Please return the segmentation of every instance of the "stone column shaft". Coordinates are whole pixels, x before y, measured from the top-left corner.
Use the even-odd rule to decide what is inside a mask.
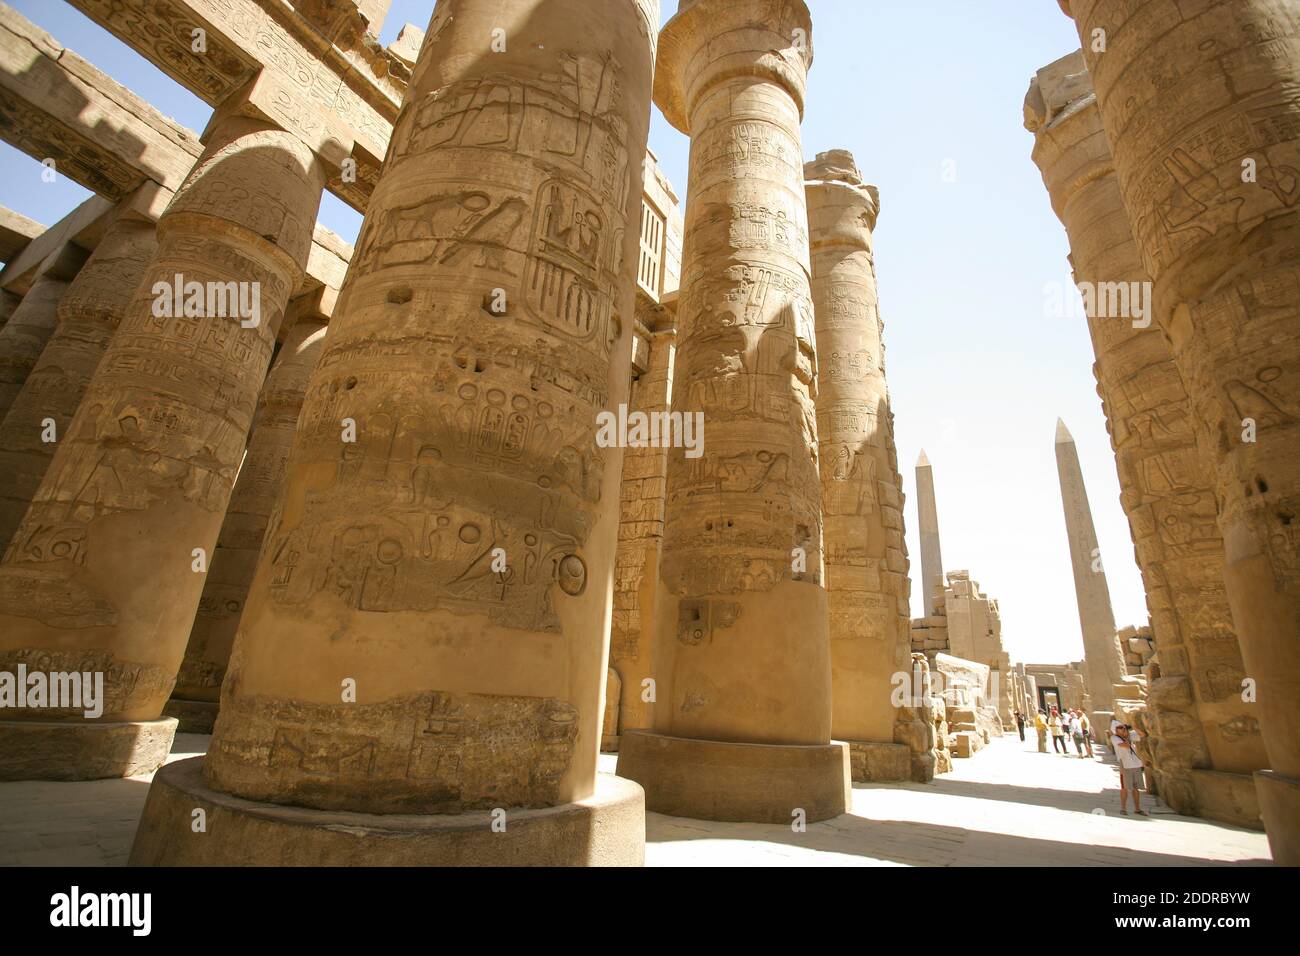
[[[204,153],[157,223],[158,251],[105,354],[0,567],[0,665],[105,673],[103,715],[97,721],[81,717],[81,711],[20,711],[0,735],[0,750],[24,749],[36,731],[23,723],[56,717],[64,748],[50,753],[59,767],[29,765],[26,773],[75,773],[98,776],[140,772],[142,753],[129,740],[134,733],[154,735],[150,758],[163,758],[171,741],[159,714],[172,688],[241,457],[279,319],[306,261],[325,174],[319,162],[297,138],[252,119],[226,115],[214,121]],[[110,733],[127,737],[124,753],[101,742]],[[178,282],[183,294],[170,301]]]
[[[622,691],[619,724],[620,731],[651,728],[653,704],[643,699],[643,680],[654,677],[655,612],[663,534],[668,449],[664,447],[628,447],[623,456],[618,554],[616,559],[610,655],[611,667],[619,673]],[[675,332],[670,323],[666,328],[650,330],[647,367],[632,384],[629,409],[653,414],[670,411],[675,342]]]
[[[878,190],[863,183],[850,153],[839,150],[821,154],[805,167],[816,340],[819,362],[816,398],[826,583],[828,597],[833,698],[832,737],[851,743],[855,779],[884,779],[886,761],[901,780],[910,778],[910,755],[905,746],[894,743],[897,711],[892,702],[896,674],[911,672],[906,546],[903,538],[902,501],[884,366],[883,324],[879,315],[872,235],[879,209]]]
[[[1062,5],[1076,21],[1137,245],[1155,284],[1156,318],[1168,336],[1193,409],[1200,454],[1213,475],[1225,555],[1225,583],[1248,676],[1256,682],[1262,735],[1272,771],[1256,773],[1262,812],[1277,863],[1300,864],[1300,663],[1300,415],[1300,152],[1300,14],[1290,0],[1249,0],[1188,7],[1173,0],[1155,0],[1139,5],[1113,0],[1068,0]]]
[[[1082,53],[1075,53],[1040,71],[1026,99],[1025,125],[1035,134],[1034,154],[1056,211],[1069,235],[1075,279],[1094,301],[1088,323],[1097,360],[1094,366],[1121,482],[1121,502],[1129,522],[1160,657],[1160,675],[1148,686],[1152,708],[1158,712],[1158,774],[1180,778],[1163,782],[1162,795],[1180,812],[1196,812],[1192,768],[1245,773],[1267,766],[1255,706],[1241,701],[1244,669],[1223,582],[1223,544],[1217,528],[1213,482],[1197,452],[1192,411],[1168,341],[1150,315],[1112,314],[1099,289],[1151,290],[1151,283],[1135,244]]]
[[[263,543],[268,521],[282,490],[285,471],[308,381],[322,351],[327,318],[311,312],[297,313],[297,299],[290,306],[286,321],[290,323],[277,357],[262,388],[248,448],[232,492],[168,710],[180,723],[180,732],[212,733],[220,690],[241,615]]]
[[[441,0],[434,13],[317,367],[310,380],[281,495],[239,624],[204,777],[210,787],[249,799],[356,812],[453,813],[573,804],[595,793],[619,495],[619,449],[597,446],[598,417],[626,401],[637,244],[657,4],[632,0]],[[506,53],[492,51],[495,29],[505,29]],[[344,681],[355,682],[355,703],[340,693]]]
[[[820,496],[814,399],[816,369],[800,127],[807,68],[811,62],[811,22],[803,0],[685,0],[662,34],[655,98],[671,124],[692,136],[672,403],[674,416],[703,416],[703,447],[673,447],[669,459],[656,643],[654,734],[625,733],[620,742],[619,772],[643,784],[651,810],[724,819],[784,820],[800,805],[812,820],[844,812],[844,745],[829,746],[831,706],[827,605],[822,579]],[[734,774],[739,760],[771,761],[770,788],[756,793]],[[795,771],[798,760],[818,761]],[[743,758],[729,751],[748,746]]]
[[[155,223],[125,214],[109,225],[99,244],[58,301],[56,327],[0,425],[0,554],[4,553],[76,411],[112,337],[140,283],[156,249]],[[53,441],[47,424],[53,422]]]
[[[67,244],[47,261],[0,331],[0,422],[8,414],[56,327],[58,319],[58,302],[66,292],[72,279],[86,258],[86,254],[75,246]]]

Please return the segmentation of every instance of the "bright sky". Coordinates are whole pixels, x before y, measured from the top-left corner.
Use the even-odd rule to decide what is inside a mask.
[[[1045,305],[1045,285],[1068,283],[1067,243],[1030,156],[1032,137],[1022,126],[1023,97],[1034,71],[1079,46],[1071,24],[1049,0],[812,0],[814,58],[803,133],[806,156],[831,148],[851,149],[866,178],[880,188],[882,210],[876,233],[877,269],[886,328],[887,368],[907,504],[908,549],[913,559],[913,615],[922,614],[913,464],[924,447],[934,468],[945,567],[968,570],[1001,605],[1004,643],[1014,661],[1059,662],[1083,658],[1054,454],[1055,419],[1063,417],[1078,445],[1118,624],[1144,624],[1148,618],[1092,369],[1093,355],[1083,319],[1052,317]],[[201,132],[211,109],[68,5],[54,0],[7,0],[19,12],[176,121]],[[89,195],[65,179],[47,185],[36,161],[0,143],[0,204],[51,225]],[[655,114],[650,144],[684,201],[687,187],[687,140]],[[388,44],[404,22],[426,25],[434,0],[394,0],[381,39]],[[321,223],[353,242],[361,216],[326,193],[321,209]],[[663,0],[666,20],[677,4]]]

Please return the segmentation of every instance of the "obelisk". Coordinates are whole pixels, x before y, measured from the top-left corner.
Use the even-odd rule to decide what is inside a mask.
[[[905,780],[911,778],[911,751],[894,740],[899,711],[893,704],[896,674],[911,671],[910,620],[901,492],[884,360],[883,324],[879,310],[872,235],[879,210],[879,191],[864,182],[851,153],[831,149],[805,165],[816,338],[819,360],[816,401],[824,529],[825,577],[829,609],[833,699],[832,737],[849,743],[854,780]]]
[[[1156,322],[1168,337],[1193,410],[1200,456],[1212,478],[1225,554],[1224,580],[1270,766],[1254,774],[1275,863],[1300,866],[1300,661],[1300,403],[1300,128],[1300,18],[1289,0],[1234,0],[1230,3],[1183,4],[1167,0],[1059,0],[1076,22],[1135,239],[1155,286]]]
[[[597,770],[619,505],[621,448],[598,445],[598,422],[627,401],[636,257],[658,12],[656,0],[440,0],[434,11],[319,359],[309,381],[285,477],[235,638],[208,757],[173,763],[155,777],[131,858],[136,863],[248,863],[250,853],[282,863],[640,865],[645,849],[641,788]],[[236,815],[236,823],[191,837],[186,819],[205,804]]]
[[[915,467],[922,574],[923,604],[924,616],[938,615],[944,607],[943,589],[944,585],[944,576],[933,474],[932,467],[926,454],[922,448]]]
[[[826,591],[822,587],[821,511],[814,398],[816,366],[800,124],[811,55],[811,18],[803,0],[684,0],[662,33],[655,99],[670,124],[691,136],[678,337],[672,392],[673,414],[702,415],[705,441],[699,449],[673,448],[670,453],[656,633],[654,731],[625,732],[620,741],[619,773],[643,784],[649,810],[698,818],[790,823],[792,819],[823,819],[843,813],[848,801],[847,747],[831,743],[831,682]]]
[[[1121,682],[1126,673],[1122,651],[1118,641],[1108,587],[1075,443],[1063,421],[1058,418],[1055,440],[1055,451],[1085,656],[1088,667],[1088,690],[1094,713],[1112,712],[1114,705],[1113,685]]]

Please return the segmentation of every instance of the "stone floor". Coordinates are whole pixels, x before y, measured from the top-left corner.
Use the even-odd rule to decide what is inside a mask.
[[[853,812],[795,833],[786,826],[705,822],[647,814],[647,865],[776,865],[943,866],[1011,865],[1110,866],[1157,865],[1269,864],[1265,834],[1176,815],[1154,802],[1151,817],[1120,817],[1115,769],[1104,761],[1037,753],[1035,745],[1009,734],[928,785],[855,785]],[[0,783],[0,865],[112,866],[125,864],[150,777],[144,777],[79,783],[28,782]],[[205,752],[209,737],[179,734],[170,760]],[[616,756],[602,754],[601,770],[613,771]]]

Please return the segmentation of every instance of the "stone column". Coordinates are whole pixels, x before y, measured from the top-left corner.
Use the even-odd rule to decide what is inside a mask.
[[[21,302],[23,297],[6,289],[0,289],[0,328],[3,328],[18,306]]]
[[[70,283],[86,260],[86,252],[68,242],[42,264],[30,287],[0,331],[0,421],[8,414],[56,327],[58,303],[67,290]]]
[[[205,152],[158,222],[156,255],[106,352],[0,568],[0,668],[103,673],[103,715],[86,719],[83,708],[17,710],[16,719],[0,723],[0,774],[13,778],[87,778],[141,773],[159,765],[169,750],[175,720],[160,716],[178,670],[272,349],[276,326],[306,262],[325,172],[311,151],[296,138],[250,118],[219,115],[210,128]],[[173,303],[165,292],[179,282],[191,289]],[[246,320],[239,313],[240,298],[249,306]]]
[[[179,673],[166,712],[179,720],[179,732],[212,734],[218,708],[218,698],[243,607],[253,577],[269,519],[282,488],[288,458],[309,378],[319,358],[325,335],[327,317],[314,310],[315,295],[291,302],[285,321],[290,323],[277,357],[262,388],[250,441],[225,515]]]
[[[944,613],[944,574],[932,467],[923,448],[915,466],[922,573],[923,607],[925,617],[937,616]]]
[[[1212,480],[1197,453],[1192,412],[1167,339],[1150,318],[1151,281],[1137,252],[1082,52],[1076,52],[1040,70],[1025,101],[1025,123],[1035,135],[1034,157],[1070,241],[1075,278],[1093,306],[1087,319],[1097,361],[1094,367],[1116,457],[1122,492],[1160,655],[1161,675],[1149,684],[1149,704],[1158,721],[1153,735],[1162,795],[1179,813],[1197,813],[1201,801],[1209,812],[1232,801],[1214,797],[1226,786],[1253,799],[1249,784],[1222,779],[1267,767],[1255,705],[1241,700],[1244,668],[1223,583],[1224,551],[1218,530]],[[1257,801],[1254,806],[1229,822],[1250,825],[1259,819]],[[1118,300],[1108,289],[1124,293]]]
[[[1109,591],[1075,443],[1063,421],[1058,419],[1055,440],[1055,451],[1083,645],[1088,666],[1088,690],[1093,711],[1110,714],[1114,707],[1113,685],[1121,682],[1126,672],[1122,652],[1117,637]]]
[[[643,681],[654,678],[655,613],[663,533],[668,447],[628,447],[623,457],[618,550],[616,559],[611,632],[610,663],[620,676],[622,690],[619,723],[621,730],[650,729],[653,703],[647,701]],[[648,346],[645,367],[632,382],[629,408],[650,415],[670,412],[675,340],[672,313],[659,306],[645,315],[656,324],[644,336]]]
[[[1171,0],[1135,5],[1117,0],[1067,0],[1061,5],[1076,19],[1134,236],[1155,286],[1156,320],[1171,340],[1174,360],[1187,387],[1201,455],[1213,478],[1225,553],[1225,584],[1248,677],[1255,682],[1262,735],[1272,771],[1256,772],[1261,808],[1276,863],[1300,864],[1300,662],[1300,367],[1300,101],[1300,20],[1289,0],[1247,0],[1189,9]]]
[[[816,372],[800,127],[807,69],[811,62],[809,14],[803,0],[686,0],[662,33],[655,99],[672,125],[692,136],[672,414],[703,419],[704,442],[670,451],[655,660],[655,733],[628,732],[620,740],[619,773],[643,784],[652,810],[693,817],[789,823],[796,810],[815,821],[845,810],[848,784],[845,744],[830,744],[831,693],[826,593],[822,587],[821,524],[814,397]]]
[[[281,496],[242,615],[208,757],[173,764],[156,777],[131,859],[145,863],[250,861],[241,829],[265,831],[260,852],[282,862],[641,863],[644,843],[643,794],[625,781],[596,775],[618,515],[620,450],[597,445],[599,421],[627,399],[642,167],[648,128],[657,5],[653,0],[439,0],[394,132],[320,360],[309,384]],[[176,837],[178,823],[226,793],[264,804],[225,832]],[[401,841],[325,823],[319,811],[448,815],[400,823]]]
[[[834,149],[805,165],[816,345],[819,359],[816,400],[826,584],[829,610],[833,700],[832,737],[849,743],[854,780],[910,780],[911,752],[905,744],[895,742],[894,675],[911,673],[910,621],[901,491],[884,368],[883,324],[879,314],[872,236],[880,205],[876,187],[865,185],[850,153]]]
[[[155,224],[126,210],[108,227],[96,248],[57,302],[57,324],[0,426],[0,555],[6,550],[15,531],[26,512],[52,458],[86,392],[95,371],[156,250]]]

